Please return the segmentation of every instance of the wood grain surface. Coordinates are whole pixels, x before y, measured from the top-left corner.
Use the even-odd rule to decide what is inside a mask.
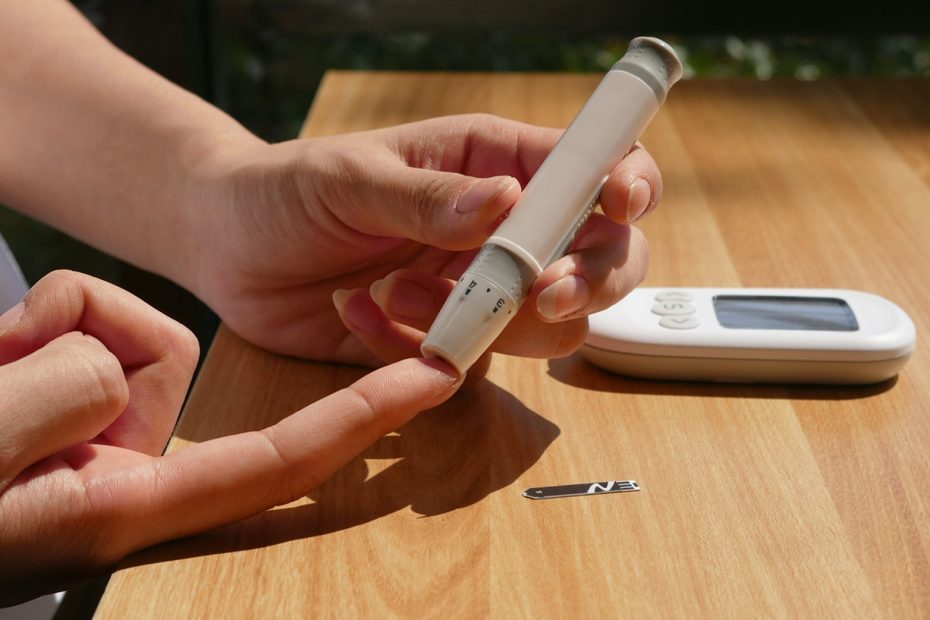
[[[215,532],[155,547],[131,558],[114,574],[99,608],[99,618],[554,617],[930,617],[930,360],[925,344],[930,294],[930,81],[757,82],[721,80],[680,83],[642,139],[664,171],[665,195],[661,208],[641,224],[651,245],[650,286],[842,287],[869,290],[892,299],[909,312],[917,325],[918,348],[898,379],[874,386],[838,388],[653,382],[628,379],[598,370],[577,356],[549,362],[497,356],[487,380],[383,439],[307,498]],[[317,136],[378,127],[445,114],[483,111],[550,126],[566,126],[600,79],[590,75],[350,73],[329,73],[312,107],[305,134]],[[221,327],[170,448],[267,425],[362,376],[362,369],[289,360],[257,349]],[[528,487],[611,479],[636,479],[642,492],[533,502],[520,495]]]

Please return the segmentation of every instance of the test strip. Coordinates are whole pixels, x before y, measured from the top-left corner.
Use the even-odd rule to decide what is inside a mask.
[[[530,488],[523,492],[523,496],[532,499],[548,499],[565,497],[606,494],[611,493],[640,491],[640,486],[635,480],[622,480],[618,481],[592,482],[554,486]]]

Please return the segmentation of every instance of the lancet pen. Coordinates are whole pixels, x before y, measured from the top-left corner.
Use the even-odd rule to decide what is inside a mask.
[[[433,323],[421,348],[423,355],[443,358],[463,374],[496,339],[516,313],[538,275],[550,264],[562,256],[596,205],[599,193],[609,174],[627,153],[663,103],[670,88],[681,76],[682,66],[672,48],[660,39],[639,36],[632,40],[626,53],[608,72],[530,181],[508,217],[487,240],[454,288]]]

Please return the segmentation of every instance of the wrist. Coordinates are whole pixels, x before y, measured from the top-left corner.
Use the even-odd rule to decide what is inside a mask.
[[[168,230],[166,242],[153,259],[155,271],[202,297],[205,274],[211,271],[209,264],[224,253],[216,246],[228,243],[230,208],[235,198],[235,179],[241,169],[260,156],[268,144],[227,117],[230,126],[216,128],[212,131],[185,132],[180,137],[177,153],[177,163],[180,179],[173,208],[173,230]]]

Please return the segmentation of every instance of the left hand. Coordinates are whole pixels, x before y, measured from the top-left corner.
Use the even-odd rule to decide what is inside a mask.
[[[196,272],[183,279],[236,332],[258,345],[282,353],[317,359],[372,365],[416,355],[424,334],[453,284],[507,211],[560,136],[561,130],[541,128],[486,115],[468,115],[433,119],[374,131],[250,147],[225,159],[189,225],[200,248]],[[568,355],[580,346],[587,332],[587,315],[613,304],[643,280],[648,260],[645,239],[631,223],[653,208],[662,194],[662,179],[651,156],[638,144],[610,175],[601,195],[602,214],[593,215],[576,238],[571,252],[542,272],[522,310],[493,346],[495,351],[539,357]]]
[[[349,386],[299,410],[270,427],[195,444],[162,456],[197,360],[197,342],[191,332],[120,288],[80,273],[59,271],[42,278],[19,305],[0,316],[0,607],[70,586],[73,582],[101,572],[131,552],[156,543],[231,523],[303,496],[384,435],[408,423],[418,412],[436,406],[453,395],[462,382],[455,370],[438,360],[408,359],[375,370]]]

